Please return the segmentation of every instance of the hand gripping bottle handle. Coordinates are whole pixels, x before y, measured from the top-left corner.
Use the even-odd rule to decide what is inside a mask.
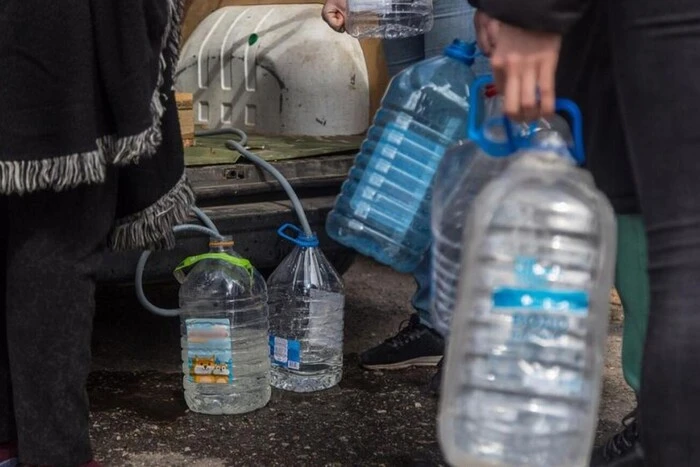
[[[482,93],[482,89],[489,85],[493,84],[493,77],[488,75],[481,77],[474,81],[470,88],[470,111],[468,125],[468,137],[488,154],[494,157],[502,157],[507,156],[529,145],[529,138],[514,129],[513,123],[505,116],[493,118],[485,121],[483,114],[483,107],[479,103]],[[583,140],[582,117],[580,110],[574,102],[568,99],[558,98],[555,102],[555,111],[568,114],[571,120],[573,143],[569,148],[572,155],[578,164],[582,164],[585,160]],[[488,138],[484,131],[488,126],[503,125],[507,137],[507,141],[495,141]],[[529,125],[530,130],[534,129],[535,123]]]

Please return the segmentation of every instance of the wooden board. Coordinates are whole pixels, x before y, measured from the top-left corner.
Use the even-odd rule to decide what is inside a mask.
[[[194,133],[195,131],[193,107],[193,95],[190,93],[184,93],[176,92],[175,95],[178,112],[178,116],[180,123],[181,135],[184,147],[190,147],[194,145]]]
[[[224,6],[247,5],[293,4],[324,3],[317,0],[186,0],[182,30],[182,42],[184,43],[201,21],[214,11]],[[368,72],[370,100],[370,124],[378,107],[388,85],[389,79],[388,71],[383,51],[381,40],[376,39],[360,40],[361,47],[364,53]]]
[[[262,136],[250,135],[247,146],[250,151],[268,161],[276,161],[327,155],[350,154],[357,152],[364,136],[324,137],[296,136]],[[238,138],[234,135],[224,136],[215,136],[197,137],[195,146],[184,149],[186,165],[190,167],[237,163],[241,158],[240,153],[229,150],[225,146],[226,140]]]

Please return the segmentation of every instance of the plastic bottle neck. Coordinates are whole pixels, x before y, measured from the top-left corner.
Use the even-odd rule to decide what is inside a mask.
[[[211,238],[209,244],[209,251],[212,253],[231,253],[235,243],[233,240],[232,236],[225,236],[221,239]]]
[[[456,39],[444,49],[444,55],[461,62],[469,66],[472,66],[475,60],[476,54],[476,43],[468,43],[459,39]]]

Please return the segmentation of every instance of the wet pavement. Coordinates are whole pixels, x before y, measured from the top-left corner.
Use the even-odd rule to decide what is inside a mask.
[[[338,387],[320,393],[303,395],[273,390],[272,400],[266,408],[241,416],[204,416],[189,412],[182,397],[180,367],[179,320],[153,316],[139,307],[131,287],[105,287],[99,292],[94,343],[94,369],[89,382],[92,410],[92,435],[97,457],[110,466],[431,466],[444,465],[435,436],[436,398],[429,393],[427,385],[435,369],[419,369],[389,372],[366,372],[357,367],[358,353],[394,333],[411,311],[409,302],[414,289],[413,279],[364,259],[357,262],[345,276],[347,290],[345,360],[344,378]],[[619,362],[621,324],[619,304],[613,303],[604,392],[598,436],[599,441],[618,428],[620,420],[633,407],[633,396],[622,379]],[[149,287],[147,293],[160,306],[176,306],[177,288],[171,285]]]

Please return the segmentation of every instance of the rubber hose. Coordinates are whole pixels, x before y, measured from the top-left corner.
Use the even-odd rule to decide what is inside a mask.
[[[195,132],[196,136],[235,135],[239,137],[240,141],[230,140],[226,141],[226,147],[231,150],[237,151],[244,157],[271,174],[276,178],[290,199],[299,219],[305,234],[309,237],[314,236],[300,201],[290,184],[274,166],[248,150],[244,147],[248,138],[244,131],[234,128],[228,129],[210,130]],[[143,287],[143,276],[146,264],[152,252],[148,250],[143,252],[138,261],[135,276],[135,285],[138,302],[145,308],[155,314],[167,317],[176,317],[181,313],[181,309],[169,309],[161,308],[151,303],[145,295]],[[189,224],[180,225],[173,228],[174,233],[186,231],[195,231],[219,239],[224,239],[213,222],[199,207],[193,206],[192,211],[205,226]]]
[[[313,233],[309,224],[301,202],[288,181],[284,177],[274,166],[248,150],[244,146],[247,142],[247,135],[241,130],[234,128],[228,128],[229,129],[209,130],[196,132],[194,136],[203,136],[226,135],[233,134],[240,137],[240,141],[229,140],[225,143],[227,148],[238,152],[243,156],[275,177],[282,187],[288,196],[300,221],[302,229],[307,237],[312,237]]]
[[[174,317],[180,315],[181,309],[169,309],[161,308],[151,303],[145,295],[143,287],[143,276],[146,264],[152,252],[148,250],[142,253],[137,264],[135,276],[135,286],[138,301],[143,307],[155,314],[166,317]],[[223,239],[223,237],[216,228],[212,229],[204,226],[189,224],[175,226],[172,230],[176,233],[186,231],[192,231],[205,234],[218,239]],[[212,221],[205,215],[206,219],[213,225]]]
[[[219,230],[210,218],[199,208],[193,205],[191,209],[199,220],[208,228],[214,231],[218,234]]]

